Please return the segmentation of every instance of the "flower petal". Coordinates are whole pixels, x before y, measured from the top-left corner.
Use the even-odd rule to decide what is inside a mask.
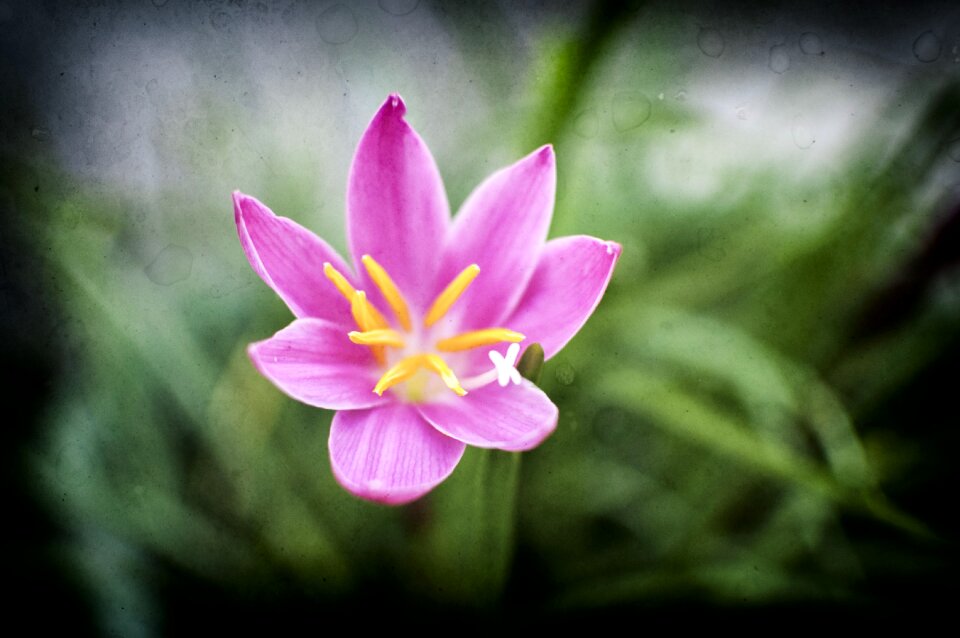
[[[491,175],[468,197],[455,219],[446,243],[435,292],[439,292],[463,269],[473,263],[479,264],[480,274],[455,305],[447,321],[463,330],[496,326],[514,307],[534,270],[536,262],[546,237],[553,211],[556,182],[555,160],[552,147],[547,144],[514,164]]]
[[[369,348],[352,343],[341,326],[319,319],[305,318],[296,320],[270,338],[250,345],[248,352],[257,369],[281,390],[295,399],[313,406],[330,409],[359,409],[384,404],[388,399],[379,397],[372,391],[380,374]]]
[[[428,283],[434,279],[438,257],[449,221],[449,208],[440,174],[425,143],[403,118],[406,108],[400,97],[394,94],[389,97],[374,117],[360,141],[352,164],[348,181],[347,204],[348,239],[351,252],[368,294],[378,307],[385,308],[382,297],[360,263],[361,256],[368,254],[385,269],[409,303],[422,312],[430,302]]]
[[[342,325],[352,325],[350,306],[323,274],[323,263],[329,262],[348,278],[350,271],[335,250],[314,234],[290,219],[278,216],[255,198],[236,191],[233,195],[236,225],[242,246],[253,269],[287,304],[295,316],[323,318]]]
[[[461,458],[466,445],[442,434],[428,424],[411,405],[396,403],[368,410],[338,412],[334,417],[330,431],[329,446],[333,473],[344,488],[360,497],[388,504],[402,504],[420,497],[449,476]]]
[[[503,324],[525,335],[527,343],[539,342],[544,349],[545,358],[550,358],[560,350],[582,327],[599,303],[611,278],[614,266],[621,252],[621,245],[587,236],[571,236],[552,240],[546,244],[530,282],[514,312]]]
[[[420,412],[434,428],[447,435],[467,444],[479,447],[517,451],[530,449],[540,444],[556,427],[559,411],[544,392],[525,379],[519,384],[502,387],[495,382],[469,392],[466,396],[445,398],[440,402],[418,406]]]

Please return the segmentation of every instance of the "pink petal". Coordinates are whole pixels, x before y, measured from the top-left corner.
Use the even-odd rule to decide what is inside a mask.
[[[406,404],[396,403],[368,410],[338,412],[334,417],[330,431],[329,446],[333,473],[344,488],[360,497],[388,504],[402,504],[420,497],[449,476],[461,458],[466,445],[440,433],[423,420],[414,407]]]
[[[525,343],[539,342],[544,349],[546,358],[552,357],[579,331],[599,303],[611,278],[614,266],[621,252],[621,246],[613,242],[607,242],[588,236],[571,236],[552,240],[547,243],[541,255],[535,272],[514,313],[503,324],[525,335]]]
[[[423,284],[434,280],[438,256],[449,221],[449,208],[440,174],[425,143],[403,118],[406,108],[400,97],[394,94],[389,97],[374,117],[360,141],[352,164],[348,181],[347,204],[348,239],[351,252],[368,294],[378,307],[385,308],[378,290],[373,286],[360,262],[362,255],[369,254],[385,268],[409,303],[422,312],[431,301],[429,286]]]
[[[346,332],[341,326],[320,319],[307,318],[296,320],[270,338],[250,345],[248,352],[257,369],[280,389],[293,398],[313,406],[330,409],[358,409],[384,404],[389,399],[378,397],[373,391],[380,373],[368,348],[351,343]]]
[[[552,147],[547,144],[514,164],[491,175],[469,196],[456,217],[447,240],[435,293],[443,289],[461,270],[473,263],[479,264],[480,273],[453,308],[449,320],[451,324],[466,329],[496,326],[513,309],[534,270],[548,230],[553,211],[556,181],[555,161]]]
[[[472,446],[516,451],[530,449],[537,446],[557,427],[558,410],[544,392],[527,380],[523,380],[521,384],[502,387],[495,382],[471,391],[464,397],[451,396],[438,403],[419,405],[420,412],[434,428],[447,435]]]
[[[242,246],[253,269],[287,304],[295,316],[324,318],[339,324],[349,325],[353,323],[349,305],[323,273],[323,262],[329,262],[347,277],[351,277],[350,271],[336,251],[320,238],[290,219],[278,216],[255,198],[236,191],[233,195],[236,225]]]

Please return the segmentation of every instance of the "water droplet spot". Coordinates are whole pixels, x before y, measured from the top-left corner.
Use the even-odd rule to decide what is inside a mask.
[[[711,28],[701,28],[697,37],[697,44],[702,53],[710,57],[718,58],[723,52],[725,45],[723,37],[718,30]]]
[[[795,119],[791,128],[791,133],[794,144],[799,148],[804,150],[810,148],[815,142],[815,138],[804,118],[800,117]]]
[[[574,124],[574,131],[581,137],[590,139],[595,136],[599,129],[599,121],[595,111],[593,109],[589,109],[578,114],[575,119]]]
[[[738,119],[743,120],[748,120],[748,112],[746,106],[741,106],[736,109],[736,114]]]
[[[417,7],[419,3],[419,0],[379,0],[378,3],[381,9],[393,15],[398,16],[406,15],[414,11]]]
[[[632,424],[633,419],[625,410],[615,407],[602,407],[591,417],[590,424],[599,440],[612,449],[619,451],[624,451],[628,449],[624,444],[634,438],[635,429]]]
[[[684,89],[680,89],[673,96],[676,101],[683,102],[687,99],[687,93]]]
[[[643,93],[635,92],[623,92],[615,95],[612,102],[612,116],[615,129],[621,133],[639,127],[649,119],[651,112],[651,102]]]
[[[801,35],[799,41],[799,46],[803,54],[808,55],[823,55],[824,53],[821,40],[817,34],[810,32],[806,32]]]
[[[145,267],[145,273],[150,280],[159,285],[168,286],[188,278],[191,274],[193,258],[192,253],[185,247],[170,243],[158,253],[151,263]]]
[[[720,262],[724,260],[726,256],[726,252],[723,246],[724,239],[716,230],[712,229],[701,228],[697,230],[697,251],[699,255],[712,262]]]
[[[790,59],[787,53],[785,45],[776,45],[771,47],[769,53],[769,68],[776,73],[781,74],[788,70],[790,66]]]
[[[947,152],[950,158],[956,162],[960,162],[960,137],[949,142],[947,148]]]
[[[929,63],[938,59],[942,50],[942,43],[932,31],[926,31],[916,38],[913,44],[913,54],[920,62]]]
[[[31,131],[31,137],[36,140],[42,142],[47,142],[50,138],[50,132],[48,129],[41,127],[34,127]]]
[[[228,295],[252,283],[250,280],[244,279],[235,275],[231,274],[218,283],[211,285],[208,289],[208,295],[214,298],[220,298]]]
[[[555,377],[558,383],[562,385],[571,385],[575,379],[575,370],[571,364],[564,362],[557,367],[555,371]]]
[[[219,30],[227,29],[231,21],[231,15],[224,11],[213,11],[210,16],[210,22],[213,27]]]
[[[318,16],[316,26],[321,39],[330,44],[342,44],[351,41],[358,31],[358,25],[353,11],[348,7],[342,4],[335,4],[324,11]]]

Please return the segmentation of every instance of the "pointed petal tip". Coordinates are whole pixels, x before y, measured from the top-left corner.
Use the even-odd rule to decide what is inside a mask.
[[[237,189],[232,192],[232,198],[235,204],[239,204],[242,202],[250,200],[256,200],[251,196],[244,193],[238,189]]]
[[[604,242],[606,249],[607,254],[613,256],[615,260],[621,255],[622,251],[622,245],[617,242],[607,240],[609,241]]]
[[[248,206],[263,208],[267,208],[254,197],[246,194],[238,190],[234,190],[232,194],[232,198],[234,206],[235,216],[235,220],[239,225],[240,219],[251,215],[252,211],[248,210]]]
[[[234,190],[232,193],[232,200],[234,208],[235,216],[235,222],[236,220],[239,224],[239,220],[242,214],[242,210],[241,206],[243,201],[246,196],[242,192],[238,190]]]
[[[403,117],[406,112],[406,108],[403,98],[397,93],[391,93],[387,98],[381,107],[380,112],[386,115],[393,115],[397,117]]]
[[[555,160],[555,154],[553,145],[548,143],[535,150],[532,155],[542,162],[552,164]]]

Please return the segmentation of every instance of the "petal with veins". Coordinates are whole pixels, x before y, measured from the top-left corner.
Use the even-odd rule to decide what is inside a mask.
[[[454,470],[464,451],[466,445],[439,432],[424,420],[413,406],[399,403],[369,410],[341,411],[336,414],[331,425],[329,444],[333,473],[344,488],[360,497],[388,504],[402,504],[420,497],[446,478]]]
[[[519,384],[502,387],[490,384],[472,391],[464,397],[450,396],[441,401],[417,406],[421,414],[439,431],[467,444],[480,447],[517,451],[531,449],[544,440],[557,426],[558,410],[545,393],[526,379]]]
[[[291,397],[313,406],[330,409],[358,409],[382,404],[387,401],[370,392],[377,380],[377,372],[372,354],[368,348],[351,343],[342,327],[320,319],[307,318],[296,320],[271,338],[249,345],[248,352],[257,369],[280,389]]]

